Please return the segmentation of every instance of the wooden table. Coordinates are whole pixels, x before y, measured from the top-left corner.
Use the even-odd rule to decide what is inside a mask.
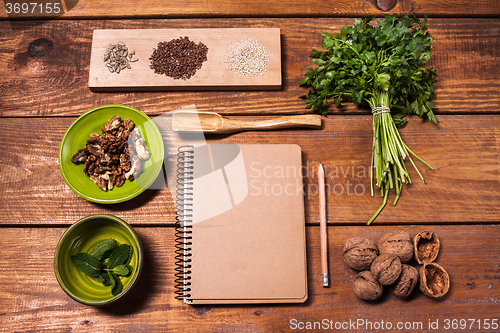
[[[491,0],[473,2],[413,0],[265,1],[214,1],[193,2],[68,0],[61,4],[63,15],[7,15],[5,6],[0,9],[0,211],[0,331],[109,331],[230,332],[319,331],[326,329],[348,332],[372,331],[377,332],[407,331],[446,332],[500,332],[500,162],[500,2]],[[306,91],[297,84],[309,66],[308,53],[321,43],[321,31],[335,32],[356,17],[388,13],[414,13],[421,17],[427,14],[429,31],[435,36],[432,64],[438,71],[436,106],[439,126],[412,116],[401,134],[409,147],[434,167],[433,171],[421,167],[428,185],[416,181],[405,189],[397,207],[387,207],[371,227],[364,224],[382,201],[369,195],[369,178],[365,172],[370,163],[372,130],[369,112],[350,106],[342,112],[332,108],[321,130],[286,130],[270,132],[248,132],[225,136],[208,136],[206,140],[240,143],[293,143],[302,146],[306,189],[318,182],[313,168],[321,161],[331,171],[326,183],[337,190],[327,194],[327,207],[331,288],[322,288],[320,263],[318,194],[309,190],[305,198],[309,299],[299,305],[190,306],[174,299],[174,203],[169,189],[149,190],[128,203],[101,206],[81,199],[65,185],[58,168],[58,146],[67,128],[83,112],[101,105],[118,103],[132,106],[154,117],[194,102],[198,110],[215,111],[233,118],[308,113],[299,97]],[[227,28],[232,27],[276,27],[281,29],[283,88],[277,91],[91,92],[87,86],[93,29],[178,28]],[[127,299],[111,307],[93,308],[71,300],[58,285],[53,270],[53,253],[61,234],[75,221],[93,213],[110,213],[132,224],[145,246],[145,266],[139,283]],[[357,299],[351,290],[355,273],[342,263],[341,250],[345,240],[353,236],[364,236],[376,241],[382,234],[401,228],[413,235],[422,230],[432,230],[440,237],[442,246],[437,262],[446,268],[451,277],[451,291],[442,299],[434,300],[417,291],[404,302],[386,292],[380,301],[369,303]],[[28,51],[30,43],[41,37],[53,42],[52,52],[35,58]],[[412,169],[410,176],[419,179]]]

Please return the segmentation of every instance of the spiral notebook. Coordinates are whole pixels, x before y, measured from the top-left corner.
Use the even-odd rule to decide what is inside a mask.
[[[189,304],[246,303],[300,303],[306,301],[308,294],[307,279],[305,227],[301,151],[299,146],[288,144],[255,144],[243,145],[215,143],[196,147],[189,146],[179,148],[177,171],[177,210],[179,221],[177,232],[177,270],[176,279],[177,297]]]

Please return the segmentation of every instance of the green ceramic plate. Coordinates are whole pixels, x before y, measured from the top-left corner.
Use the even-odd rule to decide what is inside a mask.
[[[86,217],[76,222],[64,232],[56,247],[54,257],[54,268],[56,277],[63,290],[73,299],[84,304],[98,306],[110,304],[122,298],[131,290],[138,280],[142,270],[143,258],[143,251],[141,243],[131,226],[119,218],[111,215],[99,214]],[[79,270],[71,261],[71,256],[77,253],[84,252],[90,253],[95,242],[113,237],[120,244],[127,244],[133,246],[134,254],[129,264],[135,269],[130,276],[121,278],[123,289],[120,294],[113,296],[111,292],[111,287],[107,287],[93,278],[88,276]]]
[[[117,203],[129,200],[140,194],[154,182],[162,168],[164,156],[164,148],[162,136],[155,123],[147,116],[138,110],[128,106],[120,105],[105,105],[91,110],[82,115],[69,127],[62,140],[59,152],[59,165],[61,173],[67,185],[81,197],[93,202],[107,204]],[[115,187],[109,191],[102,191],[89,177],[83,173],[84,164],[77,165],[71,162],[73,155],[80,149],[85,148],[86,141],[90,138],[90,134],[95,132],[101,134],[101,126],[115,115],[119,115],[123,119],[129,118],[135,123],[146,143],[151,156],[145,163],[144,171],[133,181],[127,180],[122,187]]]

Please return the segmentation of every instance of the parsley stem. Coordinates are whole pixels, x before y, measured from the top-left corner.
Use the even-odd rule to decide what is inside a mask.
[[[367,223],[367,225],[370,225],[380,213],[383,209],[385,206],[387,202],[388,196],[388,192],[389,188],[386,188],[385,191],[384,195],[384,199],[381,205],[375,213],[370,219]]]
[[[336,38],[333,40],[344,43],[346,45],[354,52],[355,52],[358,57],[359,57],[359,54],[357,50],[353,48],[353,46],[349,43],[346,41],[339,39]]]
[[[389,189],[395,189],[396,195],[393,204],[395,207],[401,195],[403,184],[411,184],[412,182],[404,161],[407,157],[422,180],[425,184],[424,178],[411,157],[412,156],[419,160],[432,170],[432,167],[411,151],[403,141],[397,128],[390,112],[384,112],[373,115],[373,137],[372,150],[371,169],[370,180],[372,197],[374,194],[374,180],[376,180],[376,184],[380,189],[383,200],[382,204],[372,217],[368,220],[369,225],[380,213],[385,206],[388,199]],[[389,92],[381,89],[378,89],[371,94],[371,98],[366,100],[373,110],[377,107],[391,107],[391,98]]]

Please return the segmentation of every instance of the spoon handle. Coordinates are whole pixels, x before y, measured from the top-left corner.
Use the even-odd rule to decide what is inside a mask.
[[[271,119],[259,120],[243,120],[239,119],[237,120],[224,118],[222,126],[216,131],[219,133],[228,133],[249,130],[268,130],[290,128],[297,127],[320,128],[322,120],[320,114],[310,114],[306,115],[299,115],[276,117]]]

